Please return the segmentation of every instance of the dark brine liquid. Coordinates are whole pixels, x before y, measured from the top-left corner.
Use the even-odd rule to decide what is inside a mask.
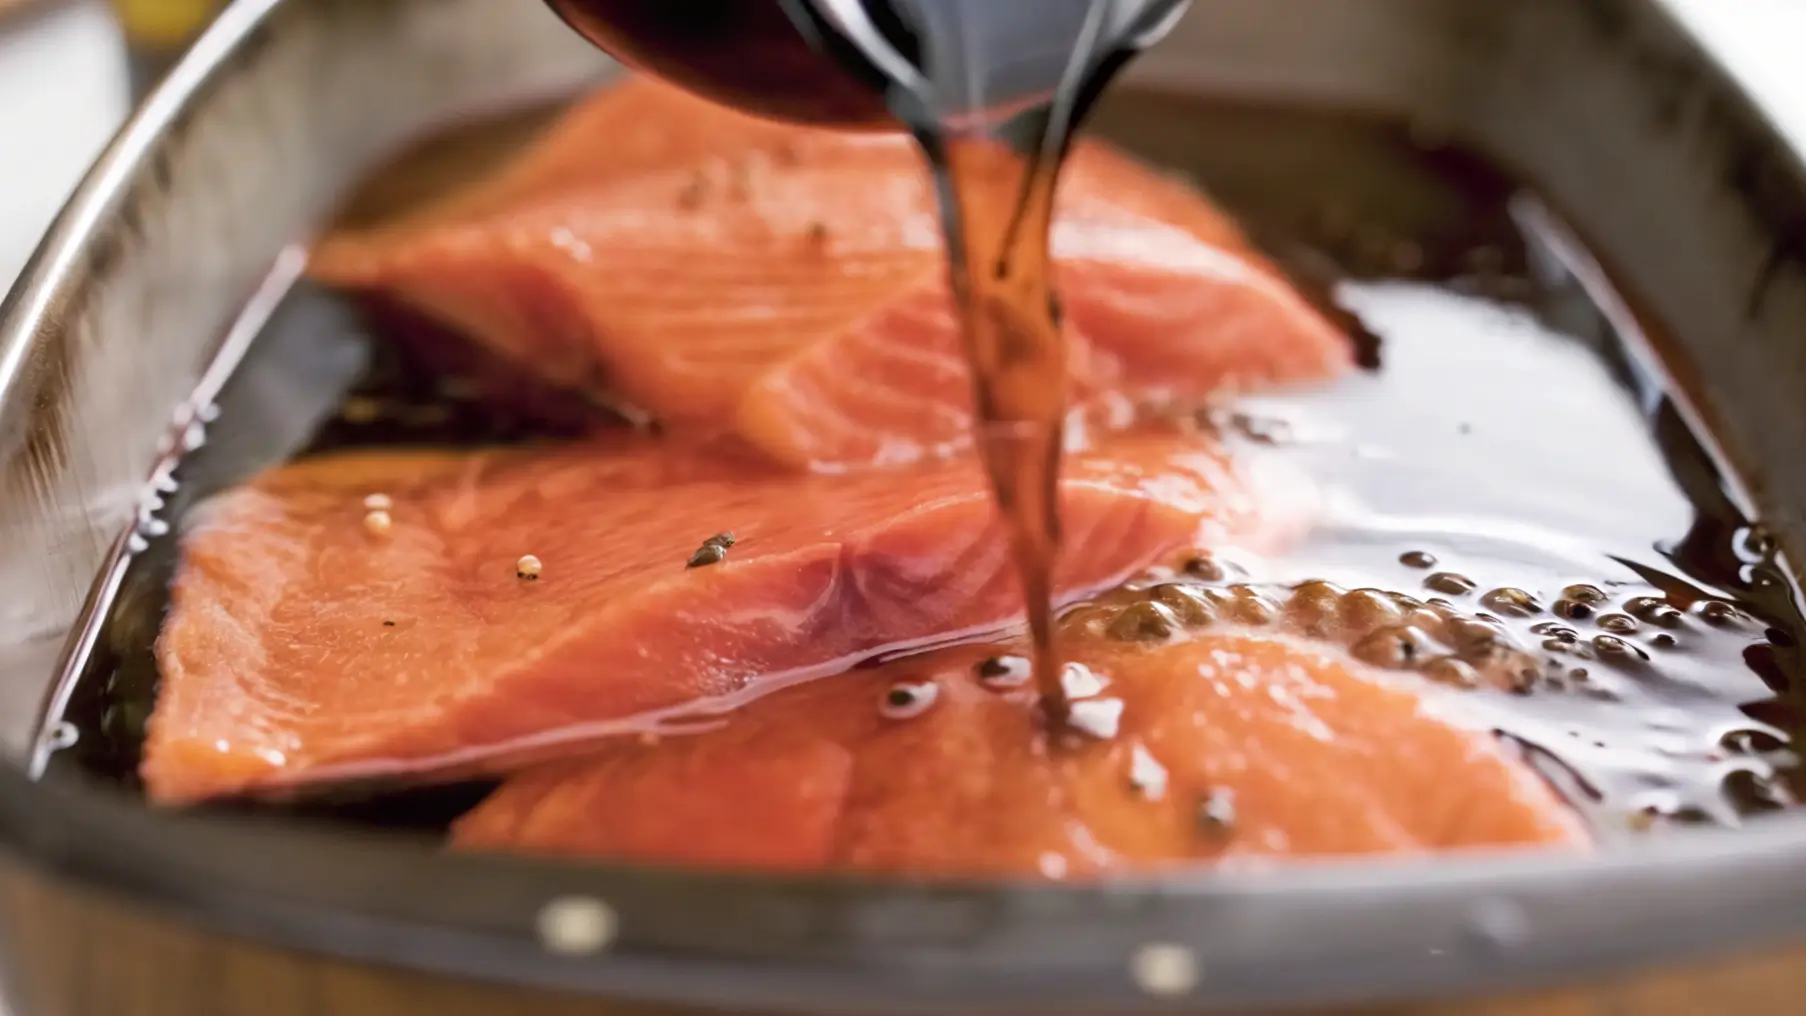
[[[1000,90],[992,74],[1020,43],[975,9],[956,3],[920,4],[925,22],[916,41],[925,75],[919,92],[892,90],[894,112],[913,127],[934,172],[943,218],[951,279],[974,388],[977,441],[1014,554],[1031,636],[1035,682],[1049,723],[1064,723],[1067,709],[1055,639],[1053,580],[1062,541],[1058,496],[1066,413],[1068,351],[1053,283],[1051,240],[1055,198],[1061,167],[1086,113],[1134,51],[1108,35],[1124,6],[1172,11],[1172,3],[1119,4],[1113,0],[1048,7],[1039,70]]]
[[[978,443],[1011,542],[1027,610],[1037,685],[1050,720],[1063,720],[1065,708],[1054,641],[1053,580],[1061,539],[1058,492],[1067,386],[1067,350],[1051,285],[1050,230],[1057,163],[1024,155],[1006,143],[985,136],[932,138],[924,146],[935,160],[947,228],[950,268],[975,390]]]

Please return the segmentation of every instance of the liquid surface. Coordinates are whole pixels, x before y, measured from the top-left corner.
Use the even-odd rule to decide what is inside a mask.
[[[1464,689],[1455,701],[1525,748],[1606,841],[1688,821],[1727,824],[1795,802],[1799,614],[1760,528],[1737,514],[1698,442],[1665,400],[1663,378],[1562,266],[1529,197],[1481,163],[1387,127],[1266,111],[1214,110],[1154,94],[1107,101],[1098,119],[1105,132],[1151,158],[1194,174],[1312,289],[1332,298],[1377,341],[1367,350],[1377,369],[1320,392],[1242,400],[1201,414],[1255,460],[1302,466],[1328,490],[1326,519],[1308,544],[1276,560],[1233,554],[1197,565],[1187,581],[1297,609],[1301,632],[1366,586],[1400,594],[1503,630],[1512,651],[1534,660],[1536,676]],[[462,445],[569,432],[557,412],[504,412],[470,401],[461,377],[412,365],[372,335],[420,324],[363,318],[337,299],[303,286],[285,303],[223,395],[209,441],[183,460],[161,516],[178,533],[186,512],[205,496],[302,450],[403,444]],[[95,654],[83,661],[66,714],[51,719],[52,770],[86,772],[131,788],[157,673],[150,649],[162,622],[175,536],[151,534],[132,562]],[[490,789],[488,783],[424,789],[361,787],[284,808],[239,803],[223,807],[441,833]],[[458,169],[490,164],[523,133],[522,121],[435,142],[374,183],[355,212],[379,216],[435,187],[452,185]],[[1447,644],[1432,654],[1480,670],[1491,654]],[[1434,668],[1459,686],[1467,673],[1449,662]],[[1126,605],[1108,597],[1094,608],[1119,611]]]

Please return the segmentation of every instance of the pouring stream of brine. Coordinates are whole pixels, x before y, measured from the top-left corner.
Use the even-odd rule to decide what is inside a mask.
[[[1067,706],[1054,639],[1052,581],[1061,542],[1057,492],[1066,412],[1067,352],[1051,277],[1051,219],[1060,165],[1085,114],[1122,65],[1177,23],[1189,0],[553,0],[553,6],[582,33],[628,63],[753,112],[834,126],[870,126],[885,110],[915,133],[935,172],[955,296],[975,387],[977,442],[1013,545],[1032,634],[1036,681],[1050,724],[1065,722]]]

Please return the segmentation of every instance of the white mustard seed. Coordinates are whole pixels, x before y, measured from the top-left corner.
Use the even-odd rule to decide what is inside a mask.
[[[372,535],[380,536],[387,535],[392,528],[393,522],[392,518],[388,511],[382,510],[371,510],[365,516],[364,523],[366,530]]]
[[[532,581],[538,580],[542,572],[542,562],[536,555],[528,554],[518,559],[516,569],[517,577],[523,580]]]
[[[364,507],[371,511],[389,511],[394,507],[392,499],[388,495],[381,493],[372,493],[364,499]]]

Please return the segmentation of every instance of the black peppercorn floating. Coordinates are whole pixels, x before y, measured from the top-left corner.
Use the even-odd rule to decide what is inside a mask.
[[[686,567],[693,568],[703,567],[719,563],[726,559],[728,550],[736,543],[736,536],[730,531],[718,534],[705,541],[690,557]]]

